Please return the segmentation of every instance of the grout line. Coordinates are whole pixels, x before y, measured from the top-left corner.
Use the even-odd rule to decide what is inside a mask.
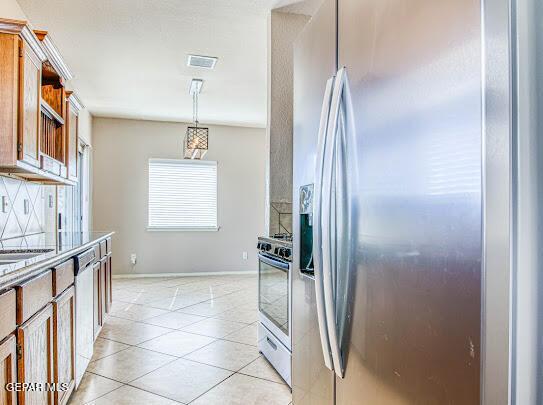
[[[131,382],[132,382],[165,366],[179,359],[179,358],[175,356],[167,355],[167,356],[171,357],[175,357],[162,365],[142,375],[127,382],[117,380],[111,377],[107,377],[102,375],[95,371],[91,371],[91,373],[104,377],[122,384],[127,385]],[[166,356],[166,354],[152,351],[153,350],[143,349],[145,348],[140,348],[138,349],[150,351],[157,354],[161,354]],[[133,347],[137,348],[136,346]]]
[[[223,367],[203,362],[198,360],[186,358],[185,356],[188,356],[195,352],[192,352],[182,357],[182,359],[186,360],[205,365],[221,369],[232,372],[233,373],[238,373],[241,369],[245,367],[257,359],[252,360],[248,363],[239,368],[240,369],[234,370],[228,369]]]
[[[124,384],[129,384],[151,373],[158,370],[163,367],[176,361],[180,358],[173,356],[171,357],[175,357],[175,358],[160,366],[138,377],[133,379],[126,383]],[[147,350],[146,348],[145,350]]]
[[[214,340],[210,342],[182,356],[175,355],[171,355],[181,359],[185,357],[183,356],[187,356],[216,342],[219,339],[213,338],[212,339]],[[157,350],[149,349],[145,349],[147,350],[162,354],[166,354],[166,353],[155,351]],[[154,339],[151,339],[141,343],[139,344],[142,344]],[[137,346],[134,347],[138,347],[142,348],[143,347]],[[196,336],[200,336],[202,335],[198,335]]]
[[[225,382],[229,379],[234,375],[237,373],[233,372],[231,372],[233,373],[218,383],[209,388],[209,389],[189,402],[189,404],[193,403],[198,399],[206,394],[219,385]]]
[[[258,378],[263,380],[277,383],[281,384],[285,384],[287,385],[279,374],[274,370],[277,376],[281,381],[279,382],[262,377],[249,374],[241,372],[242,369],[249,366],[257,361],[262,358],[269,364],[269,363],[262,353],[260,354],[258,358],[251,362],[247,365],[238,371],[239,374],[246,375],[251,377]],[[272,367],[273,368],[274,367],[270,365],[270,367]]]
[[[158,393],[141,387],[135,386],[130,383],[127,384],[127,386],[146,392],[160,397],[169,400],[167,401],[172,401],[179,404],[187,405],[189,404],[178,400],[173,399]]]

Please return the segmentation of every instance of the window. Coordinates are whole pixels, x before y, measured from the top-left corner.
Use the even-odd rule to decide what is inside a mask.
[[[148,223],[149,228],[172,229],[217,230],[217,163],[210,161],[180,160],[165,159],[149,159],[149,180]]]

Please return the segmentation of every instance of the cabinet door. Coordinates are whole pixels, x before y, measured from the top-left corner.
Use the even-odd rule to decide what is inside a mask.
[[[106,264],[106,312],[109,313],[112,303],[112,298],[113,293],[112,284],[112,255],[111,253],[107,255]]]
[[[78,164],[77,165],[78,153],[78,116],[70,107],[68,101],[67,103],[68,119],[67,132],[66,136],[67,140],[66,150],[67,158],[67,166],[68,178],[72,180],[77,180],[78,176],[77,170]]]
[[[75,310],[75,290],[73,285],[53,301],[54,325],[54,377],[55,383],[65,385],[62,390],[55,391],[54,396],[56,405],[63,405],[67,403],[69,397],[75,386]]]
[[[19,141],[18,149],[19,153],[19,159],[35,166],[39,166],[39,134],[40,112],[41,70],[41,63],[30,48],[21,42],[20,62],[19,69],[20,74],[19,81]]]
[[[16,374],[16,339],[13,334],[0,343],[0,405],[16,405],[16,396],[15,392],[6,390],[6,384],[10,383],[14,383],[17,381]]]
[[[53,309],[52,304],[48,304],[45,308],[31,318],[20,327],[17,332],[17,339],[21,351],[18,361],[18,383],[32,383],[53,384]],[[27,390],[18,392],[18,405],[51,405],[53,402],[53,392],[46,390]]]
[[[100,331],[100,327],[102,323],[101,316],[102,305],[101,304],[101,275],[101,262],[97,262],[93,267],[93,300],[94,304],[93,308],[93,312],[94,328],[93,326],[94,335],[95,340]]]
[[[107,303],[107,283],[108,285],[107,278],[107,264],[108,262],[106,257],[101,261],[100,276],[100,296],[101,312],[100,310],[101,318],[101,325],[103,325],[105,318],[106,309]]]

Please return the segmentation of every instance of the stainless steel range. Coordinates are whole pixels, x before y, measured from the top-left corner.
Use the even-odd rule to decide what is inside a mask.
[[[258,272],[259,290],[258,296],[259,304],[259,320],[258,343],[259,350],[268,360],[287,383],[291,386],[291,299],[291,290],[292,282],[291,273],[292,239],[290,235],[276,235],[272,238],[260,237],[258,241],[259,273]]]

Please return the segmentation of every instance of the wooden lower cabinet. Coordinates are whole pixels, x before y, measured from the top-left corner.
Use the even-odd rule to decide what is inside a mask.
[[[16,405],[16,392],[6,390],[6,384],[17,382],[16,353],[16,348],[17,344],[15,335],[10,335],[0,343],[0,405]]]
[[[75,386],[75,288],[72,286],[59,296],[53,301],[54,327],[54,379],[55,383],[64,385],[61,389],[54,392],[55,404],[60,405],[66,404]]]
[[[17,329],[17,342],[19,346],[20,353],[18,357],[18,383],[36,383],[49,384],[53,383],[53,305],[49,304]],[[18,392],[18,405],[49,405],[53,404],[53,392],[48,390],[27,390]]]
[[[101,276],[101,262],[94,263],[93,269],[93,322],[94,338],[96,339],[100,331],[100,328],[102,324],[102,306],[101,299],[102,295]]]
[[[101,292],[100,298],[101,308],[101,327],[105,321],[105,317],[108,305],[107,302],[107,288],[108,290],[107,283],[108,285],[107,278],[107,272],[108,274],[107,266],[108,268],[107,262],[107,258],[104,258],[101,263],[100,273],[100,277],[101,285],[100,284]]]
[[[113,254],[109,253],[106,259],[106,284],[105,288],[106,292],[106,313],[109,313],[112,303],[113,299],[112,276],[112,255]]]

